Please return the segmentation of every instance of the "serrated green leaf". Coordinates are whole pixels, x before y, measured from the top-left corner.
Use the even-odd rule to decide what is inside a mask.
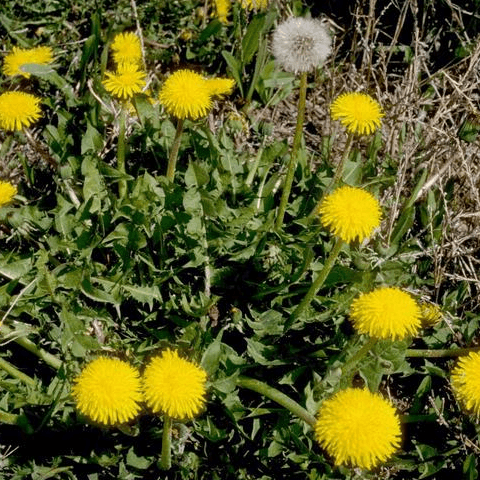
[[[242,64],[247,65],[252,59],[254,55],[257,51],[259,46],[260,37],[263,33],[265,22],[265,15],[256,15],[252,20],[249,25],[245,34],[242,40],[242,48],[241,52],[242,56]]]
[[[222,55],[227,63],[228,69],[235,81],[239,89],[242,97],[244,96],[242,81],[242,69],[239,61],[230,53],[224,50],[222,51]]]
[[[103,146],[104,142],[103,136],[100,133],[100,132],[89,123],[87,123],[87,127],[86,131],[82,137],[81,146],[81,154],[83,155],[89,152],[99,152]]]
[[[127,465],[129,465],[140,470],[144,470],[146,469],[151,465],[152,461],[144,457],[138,456],[135,454],[134,447],[131,447],[128,452],[127,454],[126,461]]]
[[[220,358],[222,351],[221,347],[222,343],[221,341],[223,333],[223,329],[213,342],[208,346],[203,355],[200,363],[202,367],[207,373],[209,377],[215,373],[219,367]]]

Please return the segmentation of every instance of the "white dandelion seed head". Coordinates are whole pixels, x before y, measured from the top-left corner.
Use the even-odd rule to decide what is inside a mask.
[[[299,17],[292,17],[278,25],[273,35],[272,48],[275,57],[285,70],[295,73],[311,71],[326,60],[331,51],[331,39],[326,27],[319,20],[313,19],[307,19]]]

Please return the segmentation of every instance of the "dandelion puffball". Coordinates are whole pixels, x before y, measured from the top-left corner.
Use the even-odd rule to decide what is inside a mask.
[[[276,59],[282,66],[287,71],[295,73],[311,71],[325,61],[331,51],[331,38],[325,26],[318,20],[292,17],[278,25],[273,35],[272,45],[273,53]]]

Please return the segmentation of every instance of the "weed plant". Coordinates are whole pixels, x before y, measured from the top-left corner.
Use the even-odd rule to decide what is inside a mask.
[[[388,2],[351,2],[351,15],[306,1],[128,1],[84,0],[80,2],[8,0],[0,6],[3,63],[0,90],[0,477],[11,479],[213,479],[478,479],[480,391],[479,329],[479,238],[480,187],[478,94],[480,46],[475,36],[478,1],[469,2],[469,9],[452,2]],[[272,55],[275,30],[288,18],[319,16],[325,50],[308,68],[286,68]],[[54,53],[23,54],[19,72],[7,69],[8,54],[45,46]],[[134,66],[122,64],[132,44],[115,43],[126,32],[136,51]],[[172,82],[180,71],[189,71],[186,84]]]

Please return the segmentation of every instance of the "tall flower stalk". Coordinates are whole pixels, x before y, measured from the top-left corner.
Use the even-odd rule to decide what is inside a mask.
[[[328,194],[340,184],[343,175],[344,165],[349,157],[354,139],[358,136],[367,134],[373,134],[381,124],[381,119],[384,115],[379,103],[367,94],[356,92],[340,94],[332,103],[330,107],[330,112],[332,120],[339,120],[345,128],[347,132],[347,138],[342,157],[336,168],[332,180],[308,217],[312,218],[315,215],[323,200],[323,197]]]
[[[173,419],[185,420],[194,418],[205,405],[206,384],[207,374],[201,367],[179,356],[177,351],[168,349],[159,356],[153,357],[145,369],[143,377],[143,387],[145,402],[153,413],[162,413],[164,421],[162,441],[161,464],[162,469],[167,470],[171,467],[171,432]]]
[[[167,177],[170,181],[174,181],[177,159],[182,136],[185,119],[196,120],[207,115],[213,104],[213,98],[222,96],[231,92],[234,86],[234,81],[231,79],[226,79],[218,78],[208,79],[193,71],[186,69],[181,69],[172,74],[165,82],[159,93],[159,101],[165,108],[168,113],[177,119],[177,124],[175,138],[169,156],[167,170]]]
[[[290,316],[287,327],[291,326],[303,313],[308,307],[328,276],[344,243],[350,243],[356,240],[361,242],[370,236],[379,225],[381,215],[379,203],[373,195],[363,189],[346,186],[337,189],[325,198],[317,212],[320,216],[322,224],[329,229],[337,237],[333,248],[324,264],[323,269],[312,284],[305,296]]]
[[[106,72],[103,84],[108,92],[120,100],[120,110],[118,118],[119,131],[117,147],[117,167],[120,173],[124,176],[126,173],[125,163],[126,151],[126,123],[128,107],[127,103],[132,100],[134,96],[143,91],[146,87],[145,77],[146,73],[139,67],[138,60],[138,55],[133,54],[131,49],[127,49],[124,44],[125,52],[129,54],[126,56],[119,56],[118,49],[114,51],[114,58],[118,63],[116,71],[112,72]],[[125,198],[127,191],[127,185],[126,181],[123,177],[119,182],[118,198]],[[127,43],[136,45],[132,38],[128,37]],[[119,39],[124,38],[117,35],[114,44],[118,43]],[[130,35],[139,40],[134,34]],[[133,48],[134,53],[137,50]]]
[[[325,61],[331,50],[331,39],[324,25],[317,20],[292,17],[280,24],[274,32],[272,44],[274,56],[280,65],[286,70],[300,75],[300,84],[296,126],[293,144],[281,197],[274,228],[278,231],[282,226],[292,187],[295,172],[298,162],[298,157],[304,125],[307,83],[307,74]]]
[[[337,238],[333,248],[330,253],[325,262],[323,268],[310,287],[303,299],[293,312],[289,321],[289,326],[304,313],[305,310],[311,303],[313,299],[323,285],[335,262],[344,243],[343,239]]]
[[[125,103],[123,103],[120,109],[119,118],[119,133],[117,147],[117,167],[119,171],[122,175],[126,174],[125,164],[126,144],[126,113],[127,109]],[[120,179],[119,184],[119,197],[124,198],[127,192],[127,185],[125,179]]]
[[[296,127],[294,139],[291,153],[287,168],[287,170],[278,212],[275,223],[275,229],[278,230],[282,227],[285,213],[287,206],[293,182],[295,172],[298,161],[298,154],[301,144],[305,114],[306,95],[307,85],[307,73],[303,72],[300,76],[300,84]]]
[[[173,182],[174,180],[179,149],[180,147],[183,130],[184,122],[185,121],[182,117],[177,120],[177,123],[175,135],[171,150],[167,167],[167,173],[166,175],[167,179]]]
[[[238,386],[249,389],[261,394],[274,401],[288,410],[293,414],[297,416],[314,428],[316,421],[314,416],[312,415],[304,408],[295,401],[283,393],[276,389],[261,381],[240,375],[236,382]]]
[[[160,465],[163,470],[169,470],[171,467],[171,445],[172,423],[172,418],[168,415],[165,414],[164,417],[163,429],[162,438],[162,447],[161,454]]]

